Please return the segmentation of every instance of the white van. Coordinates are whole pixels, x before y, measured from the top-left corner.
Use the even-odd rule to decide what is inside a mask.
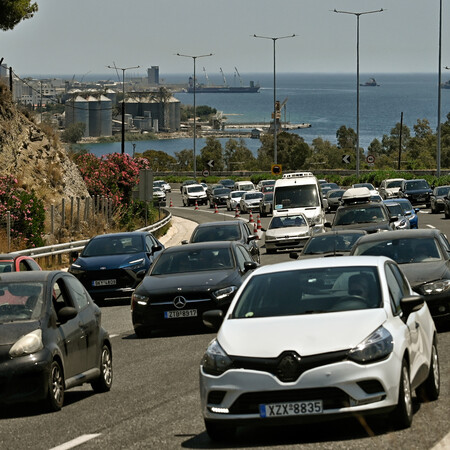
[[[183,185],[182,188],[181,194],[183,206],[194,205],[197,201],[197,205],[203,204],[206,205],[207,203],[207,196],[204,187],[200,184],[191,184],[187,185]]]
[[[310,172],[298,172],[285,174],[281,179],[276,180],[274,189],[273,212],[273,216],[281,215],[287,212],[294,214],[303,213],[307,218],[310,226],[320,227],[324,232],[324,228],[326,205],[326,200],[323,200],[318,179]]]
[[[255,188],[254,184],[250,181],[238,181],[236,182],[235,182],[233,190],[236,191],[250,191],[255,190]]]

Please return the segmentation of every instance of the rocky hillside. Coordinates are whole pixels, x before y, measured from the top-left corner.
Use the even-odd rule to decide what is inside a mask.
[[[44,125],[41,127],[35,123],[25,114],[19,111],[13,103],[8,89],[5,85],[0,83],[0,165],[1,169],[0,174],[10,174],[17,178],[20,186],[29,191],[34,190],[37,196],[42,199],[47,207],[51,204],[59,204],[62,198],[77,197],[83,198],[89,196],[86,186],[77,167],[72,161],[56,136],[49,127]]]

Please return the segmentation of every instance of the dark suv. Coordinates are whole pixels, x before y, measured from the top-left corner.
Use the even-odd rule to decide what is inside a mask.
[[[96,303],[100,303],[107,299],[129,299],[137,286],[145,275],[154,259],[164,248],[163,244],[156,239],[150,232],[140,231],[115,233],[95,236],[87,244],[79,256],[75,251],[72,255],[73,262],[68,271],[79,279]]]
[[[255,261],[259,263],[260,261],[260,250],[257,241],[257,235],[252,234],[247,224],[241,220],[228,220],[230,221],[211,222],[199,224],[194,230],[190,239],[189,243],[216,241],[237,241],[244,245],[250,253]],[[186,244],[187,240],[181,243]]]
[[[431,201],[430,197],[433,192],[428,183],[425,179],[414,179],[412,180],[403,180],[398,193],[400,198],[407,198],[413,206],[414,205],[425,204],[428,209],[431,205]]]

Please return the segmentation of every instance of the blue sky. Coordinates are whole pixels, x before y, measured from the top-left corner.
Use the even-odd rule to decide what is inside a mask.
[[[12,31],[0,32],[0,57],[19,74],[67,74],[108,73],[106,66],[114,63],[120,67],[141,66],[133,72],[144,74],[150,65],[160,65],[160,73],[193,73],[192,59],[177,57],[176,53],[195,55],[214,53],[212,57],[198,60],[198,71],[204,66],[208,73],[218,73],[221,66],[225,72],[233,72],[235,65],[241,73],[273,71],[273,45],[271,40],[255,39],[252,34],[267,36],[282,36],[296,34],[295,38],[279,40],[276,45],[276,72],[326,72],[354,73],[356,69],[356,16],[332,13],[334,9],[358,12],[386,9],[381,13],[363,15],[360,19],[360,73],[407,72],[437,72],[438,60],[438,36],[439,0],[174,0],[36,0],[40,9],[35,17],[21,23]],[[450,2],[444,0],[443,21],[442,66],[450,66]]]

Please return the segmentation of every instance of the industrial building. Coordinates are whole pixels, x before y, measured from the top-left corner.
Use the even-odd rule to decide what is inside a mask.
[[[159,66],[151,66],[151,68],[148,68],[147,71],[148,84],[151,85],[159,85]]]

